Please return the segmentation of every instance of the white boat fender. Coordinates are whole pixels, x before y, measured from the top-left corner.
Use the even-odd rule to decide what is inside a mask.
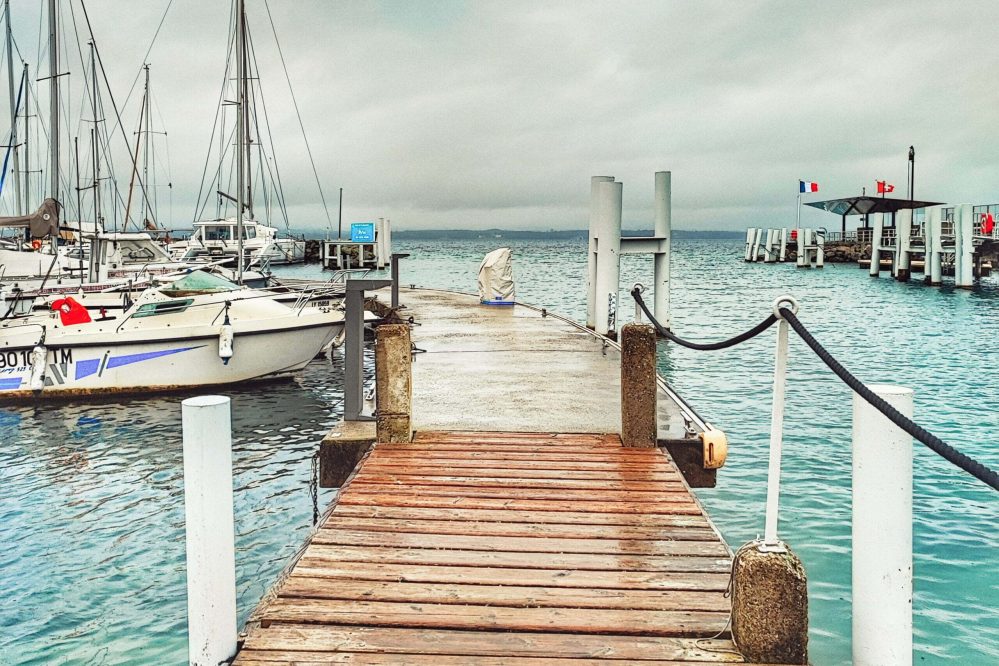
[[[219,356],[223,361],[226,366],[234,353],[234,335],[233,328],[230,322],[228,311],[229,304],[227,302],[225,318],[219,334]]]
[[[45,372],[48,353],[47,348],[40,342],[32,350],[30,357],[31,361],[30,366],[30,377],[29,386],[31,391],[38,392],[43,391],[45,384]]]
[[[711,428],[699,434],[699,436],[702,441],[703,463],[703,469],[717,469],[723,466],[726,462],[728,450],[728,444],[727,437],[723,431]]]

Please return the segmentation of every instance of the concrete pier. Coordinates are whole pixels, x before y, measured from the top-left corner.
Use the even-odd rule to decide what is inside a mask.
[[[568,320],[527,305],[499,308],[480,305],[476,296],[429,290],[401,290],[407,315],[413,315],[411,441],[379,442],[363,456],[289,572],[252,616],[235,662],[239,666],[310,663],[405,664],[746,663],[730,637],[728,585],[733,556],[664,447],[667,442],[688,452],[703,449],[699,433],[709,428],[647,365],[656,342],[647,327],[624,327],[625,357],[616,343]],[[646,448],[627,448],[620,437],[631,412],[644,417],[655,412],[654,436]],[[406,409],[392,360],[375,374],[389,387],[389,401]],[[379,341],[400,340],[402,335],[391,328]]]

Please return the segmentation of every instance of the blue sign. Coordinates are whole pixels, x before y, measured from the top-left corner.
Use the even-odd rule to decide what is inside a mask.
[[[372,222],[367,222],[365,223],[351,223],[350,240],[353,242],[375,242],[375,224]]]

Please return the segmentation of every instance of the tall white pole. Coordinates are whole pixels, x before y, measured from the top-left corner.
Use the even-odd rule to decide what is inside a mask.
[[[603,182],[613,182],[614,177],[604,176],[592,176],[591,181],[591,187],[588,244],[587,283],[587,311],[586,326],[595,330],[596,279],[597,269],[597,260],[596,247],[598,231],[598,224],[596,219],[598,204],[598,197],[597,184]]]
[[[597,192],[597,208],[595,220],[597,229],[596,245],[597,249],[595,304],[595,332],[606,336],[616,325],[609,321],[611,300],[615,303],[619,293],[620,259],[620,241],[621,229],[623,184],[619,182],[597,182],[596,186]]]
[[[237,0],[235,54],[237,77],[237,143],[236,147],[237,171],[236,218],[237,248],[237,265],[238,283],[243,284],[244,260],[243,236],[244,232],[243,218],[244,198],[244,189],[248,175],[245,171],[246,166],[244,162],[243,146],[245,141],[247,96],[246,91],[246,73],[244,69],[245,29],[244,0]]]
[[[230,399],[222,396],[203,396],[184,400],[182,404],[184,483],[186,537],[189,661],[192,666],[218,666],[236,653],[237,626],[230,409]]]
[[[927,210],[927,232],[926,245],[928,253],[928,264],[925,269],[925,274],[929,276],[929,285],[941,285],[942,277],[942,207],[936,206]]]
[[[853,507],[852,598],[853,663],[858,666],[905,665],[912,663],[912,438],[855,393],[853,399]],[[913,414],[913,393],[911,389],[884,385],[874,385],[868,387],[905,416],[911,418]]]
[[[778,525],[782,443],[788,345],[788,324],[785,319],[779,318],[778,325],[772,398],[772,412],[769,457],[764,545],[770,547],[779,546]],[[776,312],[780,303],[786,300],[786,296],[773,305]]]
[[[655,213],[654,236],[661,238],[660,245],[661,252],[657,252],[654,256],[654,316],[667,330],[670,326],[670,287],[671,255],[671,171],[662,171],[655,174]]]
[[[744,261],[749,262],[752,260],[751,255],[755,234],[755,228],[747,228],[746,239],[746,245]]]

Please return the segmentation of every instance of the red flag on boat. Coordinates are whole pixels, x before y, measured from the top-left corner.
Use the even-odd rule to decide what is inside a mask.
[[[877,193],[881,194],[890,193],[894,191],[894,185],[890,184],[885,181],[876,181],[877,185]]]

